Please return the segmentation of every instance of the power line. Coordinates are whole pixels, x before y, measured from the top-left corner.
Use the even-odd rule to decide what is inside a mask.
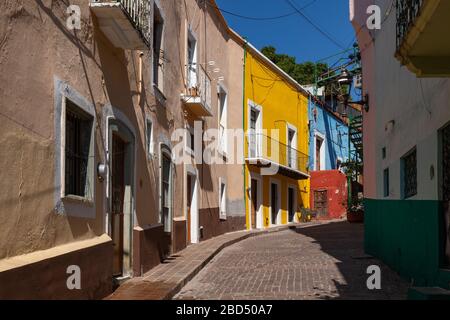
[[[243,19],[251,20],[256,21],[260,21],[275,20],[289,17],[297,14],[298,12],[296,11],[284,14],[278,16],[266,17],[257,17],[247,16],[235,13],[221,8],[207,1],[207,2],[210,6],[214,7],[219,10],[223,13]],[[318,1],[316,0],[312,0],[300,9],[302,10],[310,6],[316,2]]]
[[[342,45],[335,40],[332,36],[316,24],[307,16],[301,11],[303,9],[298,9],[291,0],[285,0],[286,3],[290,6],[302,17],[319,32],[325,37],[338,47],[342,49],[345,49]]]

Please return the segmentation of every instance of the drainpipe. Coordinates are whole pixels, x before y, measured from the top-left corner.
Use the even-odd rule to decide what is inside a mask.
[[[138,74],[138,105],[140,108],[142,92],[143,84],[143,59],[144,53],[141,51],[139,54]]]
[[[250,221],[247,218],[247,197],[246,170],[246,164],[245,159],[246,145],[245,141],[246,135],[244,128],[245,130],[245,91],[246,69],[246,63],[247,45],[248,41],[246,40],[245,39],[244,48],[244,53],[243,74],[243,94],[242,115],[242,122],[243,134],[244,152],[243,157],[244,155],[243,164],[244,186],[243,185],[244,191],[244,208],[246,217],[246,221]],[[250,225],[248,225],[246,229],[250,229]]]

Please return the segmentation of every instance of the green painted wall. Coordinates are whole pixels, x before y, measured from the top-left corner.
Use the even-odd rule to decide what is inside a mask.
[[[450,288],[450,272],[439,269],[442,251],[442,226],[440,206],[439,201],[378,200],[365,199],[365,247],[366,253],[379,258],[406,279],[413,280],[413,286],[438,286],[444,288]]]

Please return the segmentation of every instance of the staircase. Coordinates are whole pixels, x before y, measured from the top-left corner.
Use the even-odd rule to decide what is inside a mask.
[[[349,127],[349,132],[350,142],[353,144],[354,148],[351,152],[351,159],[357,163],[361,163],[363,159],[363,120],[362,116],[358,116],[350,120]]]

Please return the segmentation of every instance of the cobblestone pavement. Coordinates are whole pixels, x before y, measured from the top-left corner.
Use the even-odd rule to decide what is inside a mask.
[[[358,224],[350,224],[346,222],[335,223],[279,232],[245,240],[223,250],[195,277],[176,295],[174,299],[325,299],[406,299],[408,284],[399,278],[394,272],[377,260],[363,253],[363,226]],[[378,265],[381,269],[381,290],[371,291],[367,289],[366,282],[369,276],[366,272],[369,265]]]

